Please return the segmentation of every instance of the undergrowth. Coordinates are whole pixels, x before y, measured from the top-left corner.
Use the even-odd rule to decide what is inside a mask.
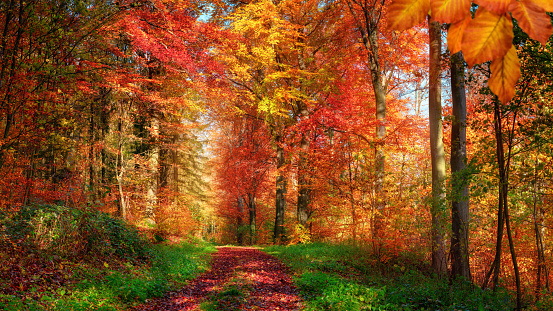
[[[207,268],[209,263],[206,254],[216,250],[212,246],[197,241],[193,244],[182,243],[177,245],[160,244],[154,245],[141,235],[136,228],[106,214],[91,209],[79,210],[61,206],[37,205],[24,208],[12,215],[0,215],[0,310],[122,310],[154,297],[159,297],[169,290],[178,288]]]
[[[511,297],[505,290],[499,290],[494,293],[488,290],[483,290],[467,281],[459,280],[449,284],[449,280],[427,275],[421,272],[420,265],[414,264],[409,259],[392,261],[383,264],[374,259],[367,250],[349,245],[334,245],[319,243],[311,243],[288,246],[268,246],[265,251],[275,256],[290,266],[295,273],[295,281],[306,303],[306,310],[401,310],[405,311],[418,310],[449,310],[453,311],[510,310],[514,305]]]

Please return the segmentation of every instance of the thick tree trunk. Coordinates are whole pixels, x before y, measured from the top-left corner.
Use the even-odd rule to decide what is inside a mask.
[[[286,201],[285,197],[286,191],[286,180],[282,169],[285,164],[284,151],[280,137],[277,137],[276,141],[277,147],[277,166],[276,189],[275,215],[274,236],[274,243],[284,243],[284,217],[286,205]]]
[[[443,139],[441,96],[441,25],[437,22],[429,22],[429,43],[430,47],[429,80],[429,112],[430,144],[432,168],[432,196],[431,205],[432,227],[432,265],[434,272],[441,276],[447,274],[447,262],[445,236],[446,223],[445,210],[445,190],[444,184],[446,172]]]
[[[466,119],[467,115],[464,76],[464,61],[462,51],[451,56],[451,84],[453,111],[453,120],[451,134],[451,156],[452,192],[453,196],[451,204],[452,232],[450,251],[451,257],[451,270],[452,277],[463,277],[470,281],[471,277],[469,259],[468,238],[469,234],[469,197],[468,182],[463,173],[466,166]]]

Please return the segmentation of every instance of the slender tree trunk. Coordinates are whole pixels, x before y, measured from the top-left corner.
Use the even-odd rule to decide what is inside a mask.
[[[439,22],[429,22],[429,43],[430,47],[429,80],[429,112],[430,144],[432,168],[432,196],[431,205],[432,227],[432,266],[435,273],[442,276],[447,274],[447,263],[445,235],[445,225],[446,221],[445,214],[445,191],[444,183],[446,174],[445,161],[441,108],[441,26]]]
[[[179,195],[179,156],[178,158],[179,153],[177,149],[175,148],[171,151],[172,153],[172,157],[173,167],[172,165],[173,173],[173,177],[172,175],[173,183],[172,188],[175,194]],[[177,146],[178,139],[178,135],[174,135],[173,138],[173,145]]]
[[[539,145],[536,151],[534,175],[533,196],[533,215],[537,257],[537,277],[535,293],[536,300],[540,299],[542,288],[542,278],[545,282],[545,288],[549,291],[549,276],[545,258],[545,252],[543,242],[543,236],[542,231],[545,226],[544,223],[544,213],[542,207],[538,205],[538,201],[542,201],[538,197],[539,181],[538,177],[539,155]]]
[[[386,134],[385,120],[386,114],[386,91],[383,85],[382,81],[380,65],[378,54],[379,53],[378,36],[376,29],[374,29],[368,35],[369,46],[367,46],[371,71],[371,81],[375,95],[376,109],[376,116],[377,124],[376,129],[375,160],[375,184],[374,188],[375,210],[373,226],[373,236],[375,243],[375,248],[378,254],[382,246],[381,236],[383,229],[384,211],[386,207],[387,200],[385,196],[384,187],[385,166],[384,141]]]
[[[353,160],[351,156],[351,151],[350,149],[349,156],[348,166],[349,178],[349,195],[351,212],[352,222],[352,239],[354,244],[358,243],[357,242],[357,214],[354,196],[354,192],[355,188],[353,182],[353,175],[351,162]]]
[[[157,194],[158,194],[159,166],[160,148],[157,140],[159,133],[159,119],[155,115],[151,121],[152,133],[153,137],[151,140],[152,142],[150,152],[149,166],[150,174],[150,179],[149,179],[147,192],[146,201],[145,217],[151,222],[155,223],[155,212],[158,202]]]
[[[116,177],[117,181],[119,198],[118,199],[118,216],[122,218],[122,219],[126,219],[127,209],[127,203],[125,195],[123,189],[123,177],[125,170],[124,162],[123,145],[124,144],[123,137],[123,119],[124,113],[123,104],[124,103],[120,102],[119,115],[119,119],[117,124],[118,132],[118,147],[116,161]]]
[[[505,157],[503,142],[502,118],[498,99],[494,98],[494,128],[496,140],[496,151],[499,174],[498,215],[498,232],[496,246],[496,253],[494,261],[489,271],[486,275],[484,282],[483,287],[487,286],[490,274],[493,270],[493,290],[497,288],[499,277],[501,262],[501,244],[503,233],[503,223],[505,223],[509,245],[515,276],[515,280],[517,291],[517,310],[521,310],[521,291],[519,270],[512,236],[508,208],[508,186],[509,164],[511,156],[511,137],[509,140],[508,157]],[[513,127],[516,120],[516,113],[514,113],[513,122]],[[512,132],[510,136],[512,137]]]
[[[297,216],[297,222],[305,228],[306,227],[309,215],[310,194],[309,187],[309,183],[307,175],[308,165],[307,152],[308,154],[309,144],[304,135],[301,141],[301,152],[299,157],[298,174],[298,187]]]
[[[256,243],[257,241],[256,220],[256,199],[254,194],[250,193],[248,194],[249,208],[249,218],[250,244],[252,245]]]
[[[277,148],[277,166],[276,189],[275,215],[274,236],[274,243],[284,243],[284,217],[286,205],[286,201],[285,197],[286,191],[286,180],[284,174],[282,170],[285,164],[284,151],[281,140],[282,139],[279,135],[276,140]]]
[[[451,258],[451,270],[452,277],[463,277],[471,281],[469,258],[468,240],[469,232],[469,198],[468,181],[464,176],[463,172],[466,166],[466,119],[467,115],[464,76],[464,61],[462,51],[451,56],[451,79],[453,114],[453,119],[451,134],[451,153],[452,195],[451,209],[452,233],[450,250]]]
[[[94,148],[95,142],[95,126],[94,113],[95,115],[94,106],[94,101],[90,101],[89,133],[89,142],[90,146],[89,147],[89,184],[90,200],[93,204],[96,199],[96,192],[95,171],[95,166],[96,168],[95,159],[95,152]]]
[[[237,201],[237,230],[236,234],[237,244],[239,245],[243,245],[243,238],[244,234],[243,227],[244,223],[243,222],[244,202],[243,198],[238,196]]]
[[[28,205],[31,200],[31,196],[35,174],[35,166],[36,148],[33,148],[33,150],[31,156],[29,168],[27,171],[27,177],[24,196],[23,202],[23,206],[24,206]]]
[[[367,54],[376,106],[376,116],[377,124],[376,128],[375,160],[375,182],[373,190],[374,204],[373,223],[372,230],[373,246],[377,254],[379,254],[382,246],[381,233],[384,229],[384,216],[387,200],[384,190],[385,164],[385,158],[384,151],[386,131],[385,123],[386,111],[386,98],[387,86],[383,79],[379,56],[378,29],[384,1],[378,0],[368,2],[346,1],[351,13],[355,20]],[[359,5],[363,16],[359,19],[352,3]]]
[[[309,149],[310,145],[307,137],[308,133],[303,132],[300,144],[300,151],[298,167],[298,187],[297,212],[297,222],[306,229],[308,219],[310,214],[309,212],[310,198],[310,185],[308,173],[310,168],[310,164],[308,159],[309,155]],[[301,120],[305,121],[309,119],[309,113],[308,108],[305,102],[301,100],[297,100],[297,105],[301,119]],[[298,54],[298,61],[300,70],[306,71],[307,69],[303,55],[303,49]],[[303,43],[303,37],[299,41]]]

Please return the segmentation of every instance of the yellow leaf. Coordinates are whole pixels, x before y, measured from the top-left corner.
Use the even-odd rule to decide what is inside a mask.
[[[513,17],[518,21],[519,25],[531,38],[537,40],[545,46],[553,31],[553,27],[551,24],[551,18],[546,14],[544,9],[532,2],[527,0],[517,1],[513,0],[508,10],[511,11]]]
[[[490,11],[500,15],[506,13],[509,5],[511,2],[511,0],[474,0],[474,2],[480,6],[485,8]]]
[[[433,19],[442,23],[455,23],[464,19],[470,12],[471,0],[431,0],[430,4],[431,8],[431,14]]]
[[[462,47],[462,42],[463,34],[467,26],[473,19],[469,13],[464,20],[458,22],[451,25],[448,30],[447,37],[447,43],[449,51],[454,54],[460,51]]]
[[[520,76],[520,64],[515,47],[513,45],[505,56],[491,62],[491,76],[487,83],[489,87],[498,97],[501,102],[506,103],[515,95],[515,85]]]
[[[482,7],[479,7],[474,18],[468,25],[463,33],[462,48],[467,63],[471,67],[475,64],[503,57],[509,50],[512,44],[513,36],[513,27],[511,19],[506,15],[499,15],[489,11]]]
[[[532,2],[534,3],[543,9],[548,12],[553,12],[553,1],[549,0],[533,0]]]
[[[408,29],[424,21],[430,10],[430,0],[393,0],[389,7],[388,14],[388,28],[390,29],[399,31]]]

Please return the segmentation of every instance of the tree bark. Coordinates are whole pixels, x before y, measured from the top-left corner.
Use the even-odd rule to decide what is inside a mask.
[[[95,115],[94,106],[94,101],[90,101],[89,132],[89,190],[89,194],[90,202],[94,203],[96,199],[96,188],[95,173],[96,175],[95,168],[96,167],[95,160],[95,147],[94,149],[95,141],[95,126],[94,113]]]
[[[310,198],[309,183],[307,175],[308,163],[307,157],[308,157],[307,153],[309,148],[309,144],[306,138],[303,135],[301,142],[301,149],[299,158],[298,173],[298,187],[297,216],[297,222],[305,228],[309,217],[309,210]]]
[[[430,50],[429,54],[430,58],[429,67],[429,113],[430,143],[432,170],[432,196],[431,205],[432,227],[432,267],[434,272],[440,276],[447,274],[447,261],[445,241],[445,193],[444,184],[446,172],[445,165],[445,158],[443,140],[443,131],[441,109],[441,31],[441,24],[433,21],[429,21],[429,42]]]
[[[243,245],[244,235],[243,225],[243,221],[244,201],[242,197],[238,197],[237,200],[237,213],[236,217],[237,221],[237,229],[236,233],[237,243],[239,245]]]
[[[538,172],[540,147],[538,145],[536,152],[534,172],[533,191],[533,216],[537,256],[537,277],[535,293],[536,300],[540,299],[542,288],[542,278],[545,282],[545,287],[549,292],[549,275],[545,259],[545,251],[543,241],[543,231],[545,227],[544,220],[544,212],[542,206],[538,206],[538,201],[541,201],[538,196],[539,184]]]
[[[159,133],[159,120],[157,116],[153,116],[151,120],[152,135],[151,142],[149,164],[149,169],[150,173],[147,191],[146,200],[145,218],[149,221],[155,223],[155,213],[158,202],[157,194],[158,194],[159,166],[160,148],[157,140]]]
[[[119,104],[119,111],[117,127],[118,133],[118,141],[116,163],[115,167],[116,171],[116,177],[117,181],[119,198],[118,199],[118,208],[117,215],[123,219],[126,219],[127,215],[127,203],[123,188],[123,178],[125,170],[123,148],[124,142],[123,123],[125,111],[124,110],[123,104],[122,100]]]
[[[274,239],[275,243],[284,243],[284,217],[286,205],[285,195],[286,193],[286,182],[284,174],[281,169],[285,166],[284,150],[281,140],[282,139],[279,135],[276,139],[277,149],[277,162],[276,193],[275,212]]]
[[[451,56],[451,83],[453,114],[453,118],[451,134],[451,156],[452,192],[451,213],[452,231],[450,251],[451,257],[451,270],[452,277],[463,277],[468,280],[471,280],[471,276],[469,260],[469,199],[468,180],[464,176],[463,172],[466,166],[466,119],[467,115],[464,76],[464,61],[462,51]]]
[[[257,212],[256,207],[256,199],[254,194],[250,193],[248,194],[249,208],[249,219],[250,243],[251,245],[255,244],[257,240],[256,221],[256,216]]]

